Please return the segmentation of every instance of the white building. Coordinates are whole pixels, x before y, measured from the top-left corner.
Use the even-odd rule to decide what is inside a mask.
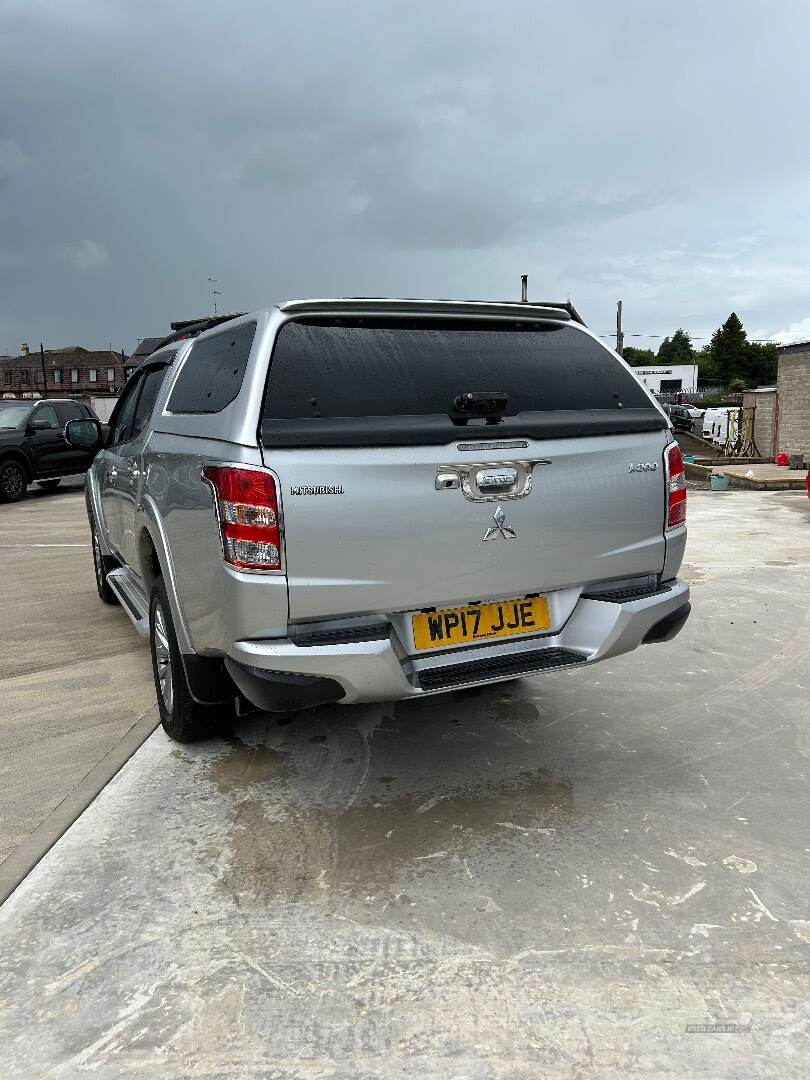
[[[635,376],[649,389],[657,394],[679,392],[689,392],[697,389],[698,375],[698,365],[665,365],[648,367],[635,367],[631,368]]]

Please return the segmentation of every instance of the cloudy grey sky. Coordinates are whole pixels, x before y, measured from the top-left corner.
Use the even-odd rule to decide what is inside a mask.
[[[529,272],[532,299],[571,297],[596,332],[612,330],[617,297],[624,300],[628,333],[709,332],[735,308],[753,336],[810,336],[810,156],[807,61],[810,7],[805,0],[669,0],[584,0],[580,2],[444,0],[299,0],[294,4],[265,0],[0,0],[0,352],[16,352],[20,341],[133,348],[139,337],[164,332],[170,321],[210,310],[209,276],[218,277],[225,310],[246,310],[293,297],[354,294],[516,299],[520,272]]]

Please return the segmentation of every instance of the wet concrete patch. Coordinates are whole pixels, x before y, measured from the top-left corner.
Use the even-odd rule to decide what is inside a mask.
[[[275,749],[261,744],[248,745],[235,735],[224,740],[228,751],[211,762],[204,774],[211,779],[222,793],[237,791],[255,784],[266,785],[281,777],[287,768],[286,755]]]

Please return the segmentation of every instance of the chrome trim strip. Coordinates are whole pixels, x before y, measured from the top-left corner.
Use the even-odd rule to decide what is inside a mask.
[[[551,459],[528,459],[520,461],[514,460],[472,463],[457,463],[437,466],[437,477],[433,484],[437,490],[453,490],[457,485],[448,483],[449,477],[453,474],[458,476],[464,497],[469,501],[479,503],[521,499],[525,498],[531,493],[533,480],[532,475],[535,466],[552,464]],[[516,478],[511,490],[485,494],[478,482],[478,474],[490,471],[501,472],[506,469],[515,470]],[[439,475],[444,478],[440,486],[438,482]]]

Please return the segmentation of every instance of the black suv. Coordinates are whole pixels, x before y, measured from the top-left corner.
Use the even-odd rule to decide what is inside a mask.
[[[86,472],[97,452],[71,446],[64,440],[64,432],[67,422],[76,419],[97,419],[88,406],[76,400],[34,400],[0,399],[0,501],[11,502],[21,499],[30,483],[37,482],[42,488],[55,488],[63,476]]]
[[[693,419],[687,408],[679,405],[666,405],[664,408],[671,421],[674,430],[677,431],[691,432],[693,427]]]

